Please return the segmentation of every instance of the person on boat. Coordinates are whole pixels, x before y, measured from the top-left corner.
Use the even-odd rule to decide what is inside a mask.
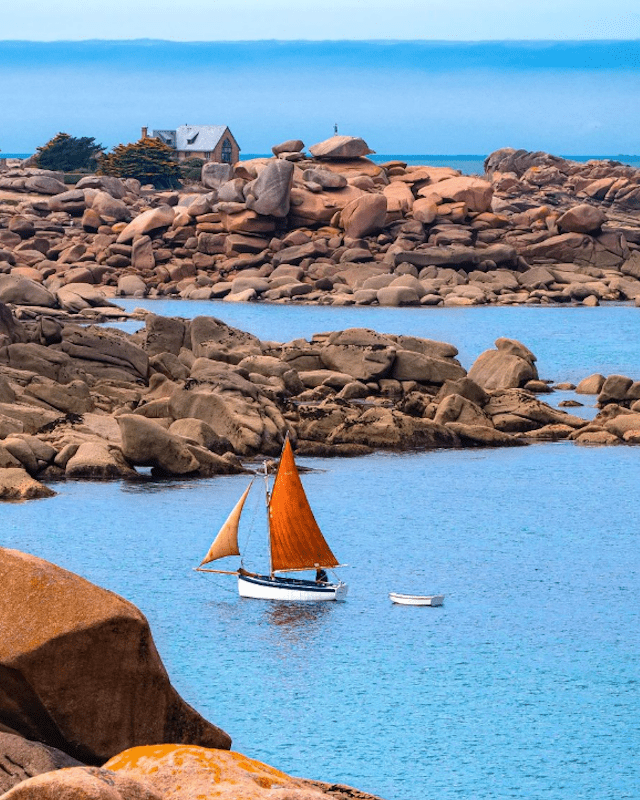
[[[328,583],[328,577],[327,572],[323,569],[316,569],[316,575],[315,579],[316,583]]]

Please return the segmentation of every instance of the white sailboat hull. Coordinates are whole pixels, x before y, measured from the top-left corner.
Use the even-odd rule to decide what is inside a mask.
[[[348,589],[347,585],[341,582],[337,584],[324,584],[313,581],[280,577],[281,576],[238,575],[238,589],[240,597],[267,600],[305,602],[340,602],[345,599]]]
[[[398,604],[420,606],[442,606],[444,599],[444,595],[423,596],[402,594],[393,592],[389,593],[389,597],[393,603]]]

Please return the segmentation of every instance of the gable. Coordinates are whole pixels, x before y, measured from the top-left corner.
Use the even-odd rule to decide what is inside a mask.
[[[187,152],[192,151],[213,151],[227,130],[227,126],[185,125],[177,128],[176,133],[176,142],[175,146],[178,151],[183,151]]]

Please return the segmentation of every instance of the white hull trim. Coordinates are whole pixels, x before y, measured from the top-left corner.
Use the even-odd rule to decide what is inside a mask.
[[[276,575],[272,578],[268,576],[238,575],[238,589],[240,597],[267,600],[314,602],[340,602],[344,600],[347,594],[348,586],[341,582],[337,584],[320,584],[313,581],[280,577]]]
[[[434,607],[443,605],[444,595],[423,596],[413,595],[409,595],[391,592],[389,593],[389,597],[393,603],[397,604],[419,606],[432,606]]]

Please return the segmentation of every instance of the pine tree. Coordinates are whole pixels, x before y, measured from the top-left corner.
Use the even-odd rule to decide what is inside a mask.
[[[36,163],[40,168],[62,171],[88,170],[92,171],[96,169],[97,160],[104,151],[103,145],[96,144],[94,137],[74,137],[66,133],[60,132],[44,145],[37,148]]]
[[[136,142],[125,145],[121,144],[115,147],[113,151],[100,159],[98,173],[124,178],[135,178],[144,184],[151,183],[157,188],[169,188],[177,185],[181,176],[180,168],[173,150],[156,138],[145,137]]]

